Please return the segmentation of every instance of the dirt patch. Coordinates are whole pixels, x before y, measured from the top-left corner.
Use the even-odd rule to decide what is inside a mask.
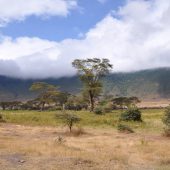
[[[5,160],[6,161],[7,161],[12,164],[20,164],[26,162],[26,160],[25,155],[18,153],[14,153],[16,154],[8,154],[0,155],[0,158]]]

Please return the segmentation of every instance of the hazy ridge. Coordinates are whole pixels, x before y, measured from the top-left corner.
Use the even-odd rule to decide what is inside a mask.
[[[110,94],[114,94],[116,96],[136,96],[143,99],[167,98],[170,98],[170,68],[161,68],[159,69],[154,69],[128,73],[117,73],[111,74],[104,79],[104,93]],[[38,81],[43,81],[59,86],[61,90],[66,91],[73,93],[78,93],[81,89],[81,83],[77,76],[69,77],[65,77],[56,79],[52,78],[39,80],[35,80],[29,79],[25,80],[16,78],[12,78],[3,76],[0,76],[0,100],[26,100],[31,98],[35,95],[29,91],[29,88],[32,83]]]

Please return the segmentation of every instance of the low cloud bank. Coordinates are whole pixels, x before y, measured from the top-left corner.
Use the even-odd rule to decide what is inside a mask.
[[[72,39],[66,39],[61,42],[57,42],[45,40],[36,37],[32,38],[26,37],[22,37],[15,39],[3,36],[0,41],[0,74],[2,75],[25,78],[40,78],[55,77],[70,76],[75,74],[75,70],[72,68],[71,63],[75,58],[88,58],[92,57],[109,58],[114,67],[114,71],[133,71],[161,67],[170,67],[170,22],[169,18],[170,14],[170,0],[153,0],[149,1],[139,0],[131,0],[127,2],[125,6],[120,7],[118,11],[111,11],[103,20],[96,24],[96,26],[87,32],[82,40]]]

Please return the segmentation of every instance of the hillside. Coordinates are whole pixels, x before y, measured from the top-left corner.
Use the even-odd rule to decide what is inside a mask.
[[[151,99],[170,98],[170,68],[160,68],[162,69],[147,70],[135,72],[127,73],[117,73],[111,74],[104,79],[104,93],[114,94],[116,96],[137,96],[143,99]],[[81,89],[81,84],[77,77],[76,76],[70,77],[65,77],[57,79],[34,80],[28,79],[30,80],[25,80],[0,76],[0,100],[26,100],[31,98],[35,95],[28,90],[32,83],[38,81],[43,81],[59,86],[61,90],[66,91],[73,93],[78,93]]]
[[[140,72],[126,73],[121,73],[113,74],[109,76],[105,79],[105,91],[113,93],[114,95],[121,96],[137,96],[141,98],[145,98],[149,99],[156,98],[170,98],[170,68],[161,68],[163,69],[158,69],[139,71]]]

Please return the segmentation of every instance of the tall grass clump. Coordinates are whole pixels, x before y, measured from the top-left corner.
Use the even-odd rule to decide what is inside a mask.
[[[128,133],[134,133],[134,130],[128,126],[127,125],[119,124],[118,124],[117,128],[119,132]]]

